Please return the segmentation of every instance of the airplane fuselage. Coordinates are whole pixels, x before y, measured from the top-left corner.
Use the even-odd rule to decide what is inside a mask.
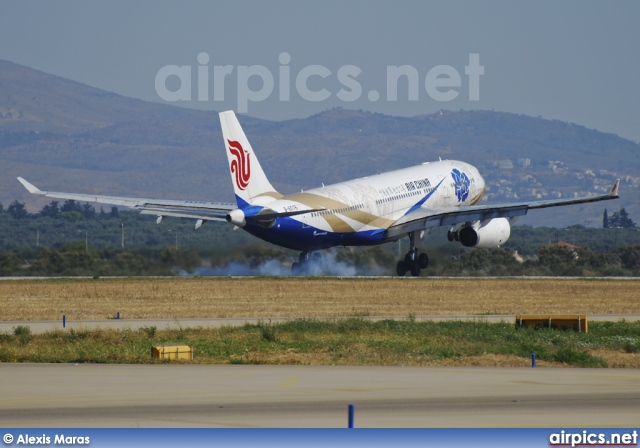
[[[263,206],[278,213],[285,213],[306,210],[318,210],[311,213],[278,218],[267,227],[253,222],[247,222],[242,228],[249,233],[268,242],[295,250],[312,251],[338,246],[352,246],[381,244],[398,238],[389,236],[386,231],[389,226],[417,207],[436,209],[446,209],[478,204],[485,192],[485,182],[475,167],[465,162],[447,160],[424,164],[312,189],[278,198],[267,197],[261,198],[253,204]]]

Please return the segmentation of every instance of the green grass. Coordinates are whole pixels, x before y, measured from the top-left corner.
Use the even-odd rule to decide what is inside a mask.
[[[385,320],[374,322],[359,317],[332,321],[300,319],[284,323],[260,322],[235,328],[160,330],[148,326],[139,330],[57,331],[33,335],[27,327],[0,336],[0,362],[107,363],[154,363],[150,356],[152,346],[178,342],[195,348],[195,363],[399,365],[434,365],[447,364],[464,365],[475,357],[486,355],[505,355],[526,360],[535,352],[538,360],[565,364],[580,367],[607,367],[607,361],[602,356],[602,352],[635,354],[640,352],[640,323],[617,322],[591,323],[589,334],[568,331],[519,329],[510,324],[478,322],[417,322],[413,320]],[[596,350],[601,356],[594,356],[591,352]]]

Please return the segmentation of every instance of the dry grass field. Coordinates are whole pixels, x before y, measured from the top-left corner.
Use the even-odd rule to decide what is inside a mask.
[[[479,279],[379,278],[375,279],[329,278],[134,278],[130,279],[94,279],[8,280],[0,281],[1,321],[59,320],[62,313],[75,320],[111,319],[119,311],[124,318],[220,318],[321,317],[439,315],[541,313],[626,314],[640,314],[640,280],[572,279]]]

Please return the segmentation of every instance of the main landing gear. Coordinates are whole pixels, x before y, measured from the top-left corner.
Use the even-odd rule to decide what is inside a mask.
[[[321,268],[322,264],[322,255],[318,252],[313,253],[307,252],[302,252],[299,256],[299,261],[292,264],[291,269],[292,276],[307,275],[312,275]]]
[[[398,261],[396,268],[396,272],[398,276],[403,276],[410,271],[412,276],[419,276],[421,269],[427,269],[429,262],[428,257],[426,253],[418,254],[417,248],[415,246],[415,232],[411,232],[408,234],[410,241],[410,248],[403,260]]]

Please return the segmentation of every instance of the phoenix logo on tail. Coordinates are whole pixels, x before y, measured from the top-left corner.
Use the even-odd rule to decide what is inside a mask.
[[[245,190],[249,184],[250,176],[250,154],[244,150],[238,141],[227,140],[231,154],[236,158],[232,160],[230,167],[231,171],[235,176],[235,180],[237,187],[241,190]]]

